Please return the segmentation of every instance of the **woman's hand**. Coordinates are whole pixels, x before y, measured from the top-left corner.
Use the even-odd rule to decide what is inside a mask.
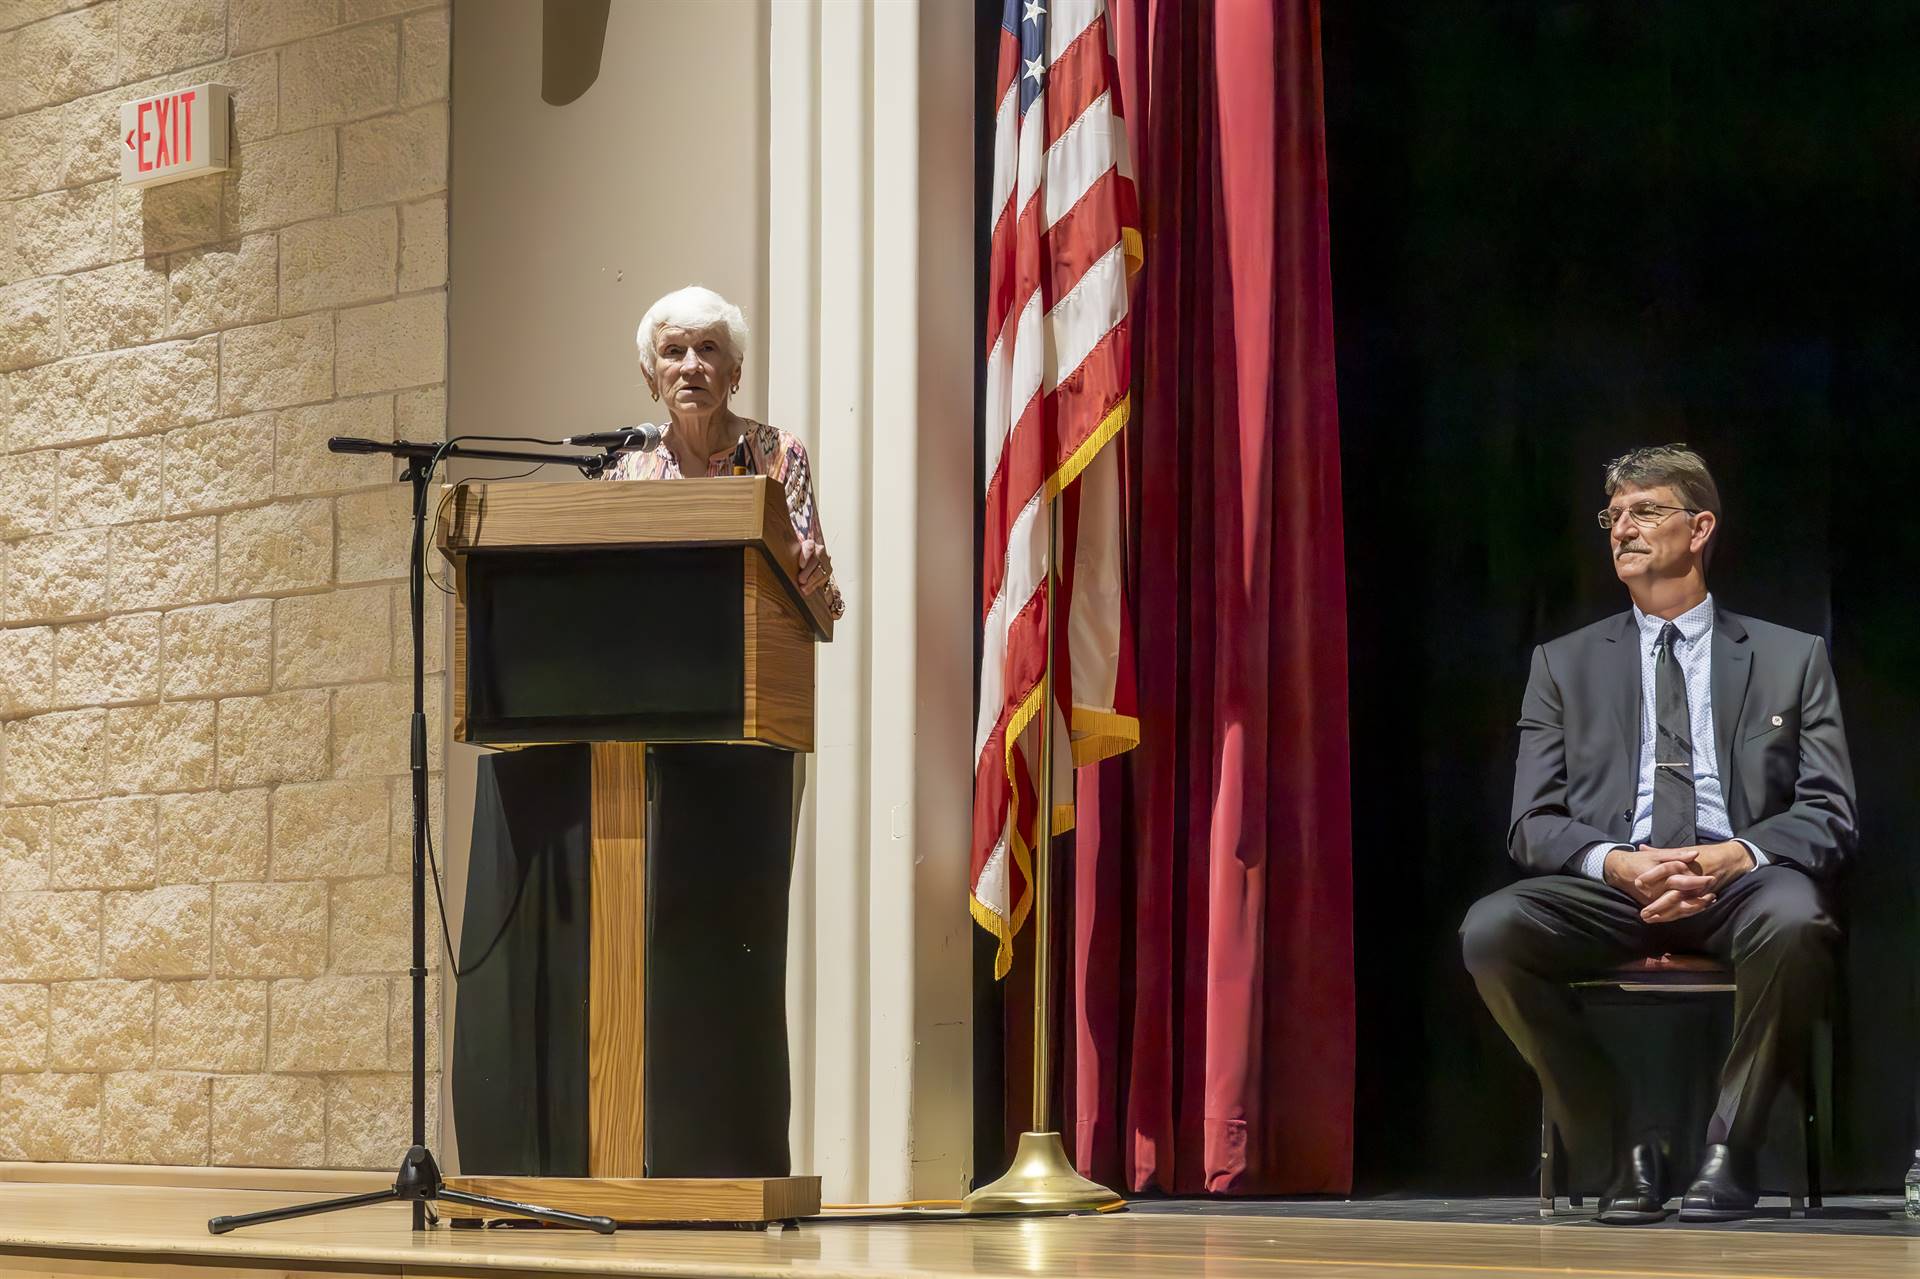
[[[798,561],[799,569],[798,584],[803,594],[811,595],[821,588],[831,577],[831,560],[823,545],[808,539],[802,539],[799,546]]]

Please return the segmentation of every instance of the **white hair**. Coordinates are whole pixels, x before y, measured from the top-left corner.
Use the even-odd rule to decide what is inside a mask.
[[[695,285],[666,294],[653,303],[642,317],[636,332],[636,343],[640,361],[650,376],[657,377],[656,336],[662,327],[671,326],[690,331],[724,326],[727,345],[736,364],[744,362],[750,333],[741,309],[711,290]]]

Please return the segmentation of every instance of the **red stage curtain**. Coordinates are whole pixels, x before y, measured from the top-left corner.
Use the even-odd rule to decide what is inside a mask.
[[[1062,1112],[1080,1168],[1119,1189],[1250,1194],[1343,1192],[1351,1188],[1355,1033],[1344,569],[1318,17],[1314,0],[1111,0],[1145,226],[1145,268],[1137,296],[1136,415],[1127,433],[1131,609],[1143,740],[1133,753],[1079,773],[1079,827],[1065,875],[1071,920],[1061,1014]]]

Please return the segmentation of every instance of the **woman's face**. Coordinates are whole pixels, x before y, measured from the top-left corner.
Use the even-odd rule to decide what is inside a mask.
[[[723,325],[691,330],[664,324],[657,332],[654,341],[656,391],[670,412],[706,415],[725,403],[732,391],[738,367],[730,353]]]

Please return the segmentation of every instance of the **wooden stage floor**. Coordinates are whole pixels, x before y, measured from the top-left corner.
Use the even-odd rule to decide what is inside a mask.
[[[823,1220],[768,1232],[636,1230],[608,1238],[548,1229],[433,1230],[415,1237],[405,1207],[368,1208],[212,1238],[203,1229],[207,1216],[303,1201],[306,1196],[277,1192],[123,1186],[0,1184],[0,1276],[224,1276],[228,1279],[383,1276],[622,1275],[764,1279],[959,1279],[964,1276],[1238,1277],[1255,1275],[1504,1279],[1650,1276],[1656,1279],[1878,1279],[1920,1272],[1920,1237],[1659,1229],[1640,1231],[1541,1225],[1469,1224],[1198,1212],[1136,1212],[1097,1217],[880,1223]]]

